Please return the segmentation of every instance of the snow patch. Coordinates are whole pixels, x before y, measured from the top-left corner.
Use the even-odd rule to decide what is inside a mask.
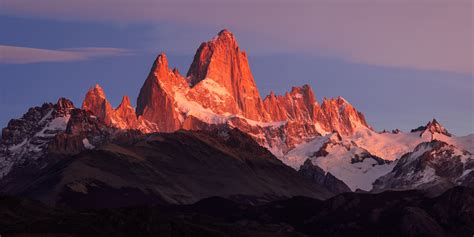
[[[303,143],[299,145],[288,153],[282,159],[283,162],[289,166],[297,170],[299,169],[301,165],[317,151],[329,140],[330,135],[326,135],[328,136],[317,137],[312,140],[308,142]]]
[[[18,150],[23,147],[23,146],[27,144],[28,140],[28,139],[25,138],[22,142],[14,145],[8,148],[11,152],[14,152]]]
[[[96,147],[92,145],[87,138],[84,138],[82,141],[83,144],[86,149],[93,149]]]
[[[54,137],[57,132],[64,131],[66,130],[68,121],[69,121],[70,117],[69,115],[62,117],[58,117],[49,122],[42,130],[34,135],[34,136],[39,137]]]
[[[359,189],[369,191],[372,189],[372,183],[378,178],[390,172],[393,168],[396,162],[390,162],[381,164],[374,158],[368,157],[359,162],[354,162],[353,159],[357,156],[362,157],[368,154],[366,150],[354,144],[345,137],[341,142],[336,134],[329,134],[325,136],[318,137],[308,142],[300,144],[280,159],[286,164],[298,170],[306,159],[310,159],[314,165],[317,165],[325,171],[330,173],[347,184],[352,191]],[[326,143],[328,144],[325,149],[329,153],[325,156],[314,157],[314,154],[323,147]]]
[[[230,96],[230,94],[227,90],[227,89],[210,78],[205,78],[198,84],[200,84],[210,92],[222,96]]]
[[[286,125],[286,124],[288,121],[267,122],[262,122],[253,120],[237,115],[235,116],[230,116],[228,117],[229,119],[233,117],[236,117],[245,120],[248,124],[252,126],[267,127],[273,127],[277,128]]]
[[[204,122],[211,124],[221,124],[226,122],[227,120],[225,115],[219,115],[213,112],[212,110],[205,108],[200,104],[194,101],[188,100],[182,92],[176,92],[175,96],[175,100],[177,104],[179,111],[183,113],[187,116],[193,116],[199,119]]]
[[[367,150],[371,153],[380,157],[387,160],[395,160],[401,157],[402,155],[412,151],[418,144],[431,140],[427,138],[423,138],[419,136],[420,132],[412,133],[405,133],[401,132],[396,134],[388,133],[378,133],[366,128],[359,126],[353,135],[347,137],[347,139],[355,142],[358,146]]]
[[[312,159],[313,164],[317,165],[327,172],[329,172],[342,181],[347,184],[352,191],[356,191],[358,189],[369,191],[373,188],[372,183],[378,178],[388,173],[393,169],[395,162],[379,165],[375,159],[370,158],[366,158],[361,162],[352,163],[352,159],[358,154],[360,154],[364,151],[357,147],[353,147],[348,151],[345,145],[336,145],[328,147],[329,155]]]

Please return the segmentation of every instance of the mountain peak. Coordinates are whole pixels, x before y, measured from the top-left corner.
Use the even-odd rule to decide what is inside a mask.
[[[64,109],[68,110],[69,109],[75,108],[73,102],[66,98],[62,97],[60,98],[59,98],[56,104],[57,108]]]
[[[321,107],[325,114],[325,119],[328,121],[322,121],[327,123],[331,129],[331,130],[335,130],[344,135],[351,134],[355,131],[356,128],[360,126],[370,128],[367,123],[363,114],[355,109],[349,102],[339,95],[337,98],[324,98]]]
[[[225,70],[226,72],[230,69],[225,68],[231,66],[239,61],[247,61],[247,59],[241,60],[240,58],[246,55],[240,52],[237,42],[233,34],[225,28],[217,34],[211,41],[203,42],[197,50],[193,61],[188,71],[187,75],[190,79],[191,85],[195,85],[207,77],[215,79],[219,79],[215,77],[210,77],[215,73],[223,74],[218,70]],[[246,65],[237,65],[244,68]],[[248,61],[246,63],[248,68]]]
[[[447,129],[442,126],[434,117],[433,120],[429,121],[425,126],[421,126],[415,129],[412,129],[411,132],[416,132],[421,131],[420,137],[421,137],[425,134],[429,133],[432,135],[436,133],[442,134],[448,136],[452,136],[447,130]]]
[[[451,135],[447,130],[447,129],[442,126],[437,120],[433,118],[433,120],[427,123],[426,127],[425,131],[426,130],[432,133],[440,133],[448,136],[452,136]]]
[[[303,97],[307,96],[312,98],[312,100],[316,100],[314,98],[314,93],[312,89],[308,84],[304,84],[303,86],[297,87],[292,87],[290,94],[294,96],[299,94],[303,96]]]
[[[105,93],[103,89],[99,84],[95,84],[95,86],[91,87],[86,94],[85,100],[84,100],[82,105],[83,109],[92,111],[93,112],[94,112],[91,107],[95,101],[106,101],[106,97]]]
[[[103,89],[100,85],[96,83],[94,86],[89,89],[88,94],[94,95],[102,98],[105,98],[105,93]]]
[[[186,79],[179,74],[177,70],[171,70],[169,67],[168,60],[165,53],[160,53],[155,60],[152,68],[149,73],[147,78],[141,88],[137,99],[136,116],[140,117],[144,120],[154,124],[153,132],[154,131],[166,132],[178,130],[180,124],[178,111],[175,108],[175,102],[174,95],[176,88],[185,87],[187,86]]]
[[[132,107],[131,104],[129,97],[126,95],[125,94],[122,98],[122,100],[119,106],[118,107],[118,108],[123,107]]]
[[[235,106],[231,107],[237,107],[241,115],[250,119],[260,121],[268,119],[268,114],[266,114],[258,90],[251,72],[246,54],[239,49],[237,42],[233,34],[227,30],[222,30],[219,34],[210,41],[201,44],[196,53],[192,63],[188,71],[187,75],[190,85],[193,87],[205,80],[210,79],[230,94],[230,98]]]
[[[121,128],[133,128],[137,126],[137,117],[135,111],[130,102],[130,100],[128,96],[124,95],[120,104],[114,111],[114,116],[115,126]]]
[[[167,57],[165,53],[163,52],[162,52],[157,56],[157,60],[156,58],[157,62],[159,62],[161,64],[166,64],[167,66],[168,62]]]
[[[338,104],[350,104],[348,101],[341,96],[338,96],[336,100]]]
[[[161,52],[156,58],[154,63],[152,71],[159,72],[167,72],[169,68],[168,60],[166,54],[163,52]]]
[[[100,118],[108,125],[112,124],[111,114],[113,110],[112,107],[107,99],[104,91],[100,85],[96,84],[95,86],[89,89],[82,104],[82,109],[92,112],[96,116]]]
[[[218,34],[219,36],[224,35],[229,35],[233,36],[232,32],[231,32],[227,29],[222,29]]]
[[[209,42],[213,43],[217,43],[232,44],[236,47],[238,47],[236,41],[235,37],[233,33],[226,29],[223,29],[218,33],[216,37],[214,37],[212,41]]]

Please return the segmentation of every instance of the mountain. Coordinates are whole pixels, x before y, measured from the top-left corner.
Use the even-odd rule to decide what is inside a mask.
[[[8,126],[2,129],[2,138],[0,142],[0,179],[8,174],[14,166],[19,166],[26,163],[35,162],[39,159],[43,158],[45,153],[49,148],[49,144],[56,140],[58,134],[65,131],[69,120],[71,116],[71,112],[74,108],[73,102],[61,97],[56,104],[48,103],[44,103],[42,106],[30,108],[20,119],[11,119]]]
[[[172,133],[159,133],[143,134],[136,130],[122,130],[108,126],[106,122],[87,111],[75,108],[70,101],[61,98],[57,104],[47,104],[32,109],[19,120],[13,120],[3,133],[5,140],[2,144],[2,177],[0,181],[0,192],[4,194],[33,198],[51,204],[88,208],[95,207],[115,207],[137,205],[168,203],[191,203],[207,197],[218,196],[242,200],[247,199],[253,202],[261,202],[301,195],[322,199],[329,198],[333,194],[325,188],[302,177],[297,172],[284,164],[247,135],[236,129],[220,127],[203,131],[188,131],[182,130]],[[19,145],[9,144],[5,141],[23,141]]]
[[[107,99],[104,91],[100,85],[96,84],[95,86],[89,89],[82,104],[82,109],[89,111],[100,118],[104,121],[106,125],[122,129],[134,128],[138,126],[137,121],[135,110],[131,105],[130,101],[128,96],[124,96],[120,105],[114,110],[111,105]]]
[[[283,96],[277,96],[273,92],[262,100],[250,69],[246,53],[241,51],[233,34],[227,30],[222,30],[215,38],[200,45],[186,76],[181,75],[176,69],[171,69],[164,53],[158,55],[139,93],[136,110],[137,121],[128,122],[114,112],[102,93],[96,93],[97,89],[91,89],[86,96],[83,108],[94,112],[108,124],[119,128],[136,129],[146,133],[155,132],[172,132],[180,129],[193,130],[201,130],[213,125],[219,124],[237,128],[251,135],[260,144],[279,156],[286,153],[297,145],[319,135],[335,131],[345,135],[351,134],[359,127],[369,128],[364,116],[342,97],[335,99],[325,99],[321,105],[316,101],[314,93],[310,86],[295,87]]]
[[[453,136],[448,132],[446,128],[445,128],[435,119],[433,119],[433,120],[427,123],[426,126],[421,126],[415,129],[412,129],[411,132],[416,132],[421,131],[420,136],[421,137],[430,134],[432,135],[436,133],[445,135],[449,137]]]
[[[338,181],[342,181],[351,191],[355,191],[359,189],[369,191],[372,189],[372,183],[379,177],[389,172],[394,167],[394,162],[383,159],[371,153],[350,140],[346,137],[343,137],[335,133],[315,138],[309,142],[298,146],[286,154],[282,159],[285,163],[295,168],[301,170],[307,168],[309,165],[318,167],[327,175],[334,176]]]
[[[194,95],[205,108],[209,108],[217,113],[222,112],[227,112],[233,114],[240,114],[246,118],[257,121],[268,121],[269,117],[264,108],[261,98],[250,69],[246,53],[241,51],[233,34],[229,31],[224,29],[213,40],[201,44],[196,53],[187,74],[190,85],[198,91],[201,87],[205,90],[210,88],[218,90],[212,90],[209,92],[218,92],[212,94],[225,94],[230,99],[232,103],[214,104],[217,102],[210,96],[208,97],[201,93]],[[222,106],[225,107],[220,111],[213,110],[214,108]]]
[[[306,161],[308,160],[323,170],[326,174],[330,174],[342,181],[349,186],[352,191],[360,190],[370,191],[374,188],[373,183],[379,178],[392,172],[395,172],[395,168],[401,161],[403,156],[409,153],[413,153],[417,146],[436,140],[441,141],[448,145],[453,149],[462,153],[472,154],[474,149],[474,135],[470,135],[462,137],[453,136],[437,122],[430,121],[426,126],[421,126],[420,129],[415,129],[410,132],[403,132],[399,130],[394,133],[384,132],[378,132],[365,128],[359,128],[351,135],[346,136],[335,133],[315,137],[311,140],[298,145],[280,158],[286,164],[296,169],[301,169]],[[456,152],[445,153],[446,159],[456,161]],[[472,185],[472,180],[467,177],[465,182],[459,182],[455,185],[463,185],[467,186]],[[413,186],[410,188],[422,188],[422,186]],[[444,129],[432,129],[433,127],[442,128]],[[383,185],[383,181],[378,185]],[[391,188],[387,186],[385,190]],[[384,181],[390,180],[390,177]]]
[[[474,178],[469,169],[474,149],[474,135],[459,137],[452,135],[435,119],[411,131],[376,132],[367,122],[364,115],[342,97],[326,98],[319,104],[312,88],[308,85],[293,88],[282,96],[272,92],[262,100],[251,72],[247,56],[239,47],[234,35],[226,29],[211,40],[200,45],[186,76],[171,67],[165,54],[159,54],[141,88],[134,108],[128,96],[124,96],[121,103],[115,109],[109,102],[103,89],[98,85],[93,86],[86,94],[81,108],[75,108],[71,101],[61,98],[56,104],[48,103],[32,108],[21,119],[14,119],[3,129],[0,144],[0,192],[37,198],[53,203],[80,201],[78,195],[89,194],[85,199],[98,195],[106,198],[124,190],[140,202],[155,202],[189,203],[213,195],[232,197],[241,194],[267,199],[299,195],[326,198],[335,193],[354,191],[379,191],[391,189],[427,189],[444,184],[438,193],[452,186],[473,186]],[[446,152],[435,156],[418,154],[419,147],[431,143],[430,153]],[[196,172],[196,177],[187,177],[175,184],[183,175]],[[463,154],[462,172],[460,176],[459,154]],[[448,172],[438,166],[455,167]],[[434,169],[436,174],[429,178],[418,178],[430,175]],[[226,144],[228,140],[238,141],[234,144]],[[435,145],[434,140],[446,145]],[[123,181],[121,174],[129,178]],[[136,171],[129,169],[137,165]],[[205,174],[212,180],[204,179]]]
[[[118,122],[119,120],[118,127],[121,128],[134,128],[138,126],[138,122],[136,114],[135,109],[131,104],[130,100],[128,96],[123,96],[122,100],[120,104],[114,111],[114,113],[117,119]]]
[[[474,176],[474,157],[470,152],[460,149],[453,145],[450,145],[445,142],[436,140],[419,144],[413,151],[406,154],[401,157],[392,171],[376,180],[374,184],[374,191],[387,190],[401,190],[420,189],[436,191],[437,194],[441,190],[445,190],[457,185],[474,186],[472,180]]]

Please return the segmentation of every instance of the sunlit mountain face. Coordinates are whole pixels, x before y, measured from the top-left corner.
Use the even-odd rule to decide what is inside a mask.
[[[125,75],[76,82],[73,69],[69,77],[61,72],[71,63],[100,77],[107,74],[103,63],[129,57],[136,58],[140,51],[120,47],[121,38],[100,47],[62,47],[54,50],[0,44],[0,68],[36,66],[49,73],[58,64],[56,73],[64,76],[60,83],[69,89],[44,89],[43,93],[54,91],[58,96],[49,102],[31,99],[22,115],[8,114],[9,121],[0,134],[0,236],[301,236],[471,236],[474,231],[474,134],[460,135],[438,120],[421,108],[412,128],[379,129],[386,116],[377,117],[364,110],[379,103],[384,97],[364,97],[379,88],[380,81],[362,90],[351,82],[341,80],[330,94],[310,81],[298,79],[300,71],[280,76],[286,70],[280,62],[264,69],[274,81],[260,82],[261,70],[249,55],[262,49],[269,65],[282,59],[271,51],[275,43],[270,38],[260,47],[241,47],[239,34],[224,28],[216,34],[196,33],[197,29],[189,29],[183,48],[193,51],[194,55],[182,54],[178,57],[187,62],[186,67],[177,58],[176,47],[164,40],[158,50],[167,45],[170,53],[161,52],[139,67],[126,60],[115,66],[116,71],[139,70],[139,75],[127,80],[127,88],[118,86]],[[28,1],[14,3],[7,0],[5,6],[15,14],[48,13],[52,19],[64,17],[55,14],[66,9],[62,3],[43,3],[57,11],[26,8]],[[347,44],[356,58],[361,57],[370,62],[377,59],[382,66],[400,66],[401,62],[389,60],[394,51],[388,49],[383,58],[358,54],[360,45]],[[136,18],[131,27],[140,28],[149,15],[144,11],[145,18],[136,14],[134,6],[146,5],[153,9],[153,4],[137,2],[128,9],[114,8],[123,14],[123,19]],[[409,119],[417,100],[405,101],[409,89],[398,91],[398,103],[408,112],[396,114],[401,119]],[[444,60],[414,63],[418,67],[434,67]],[[296,34],[291,37],[309,52],[312,48]],[[462,64],[441,67],[466,74]],[[317,61],[311,60],[301,64],[302,71],[307,67],[319,68]],[[338,66],[341,72],[348,68],[339,64],[326,64],[326,69]],[[380,110],[390,113],[399,108],[384,106]],[[102,21],[111,21],[108,10],[104,10]],[[426,90],[422,90],[414,83],[421,101]],[[93,22],[97,15],[93,9],[87,11]],[[324,44],[329,51],[338,42]],[[242,41],[247,45],[249,34],[245,33]],[[81,4],[75,4],[77,11],[84,11]],[[59,31],[68,32],[68,27],[58,27]],[[6,70],[12,79],[15,70]],[[453,92],[445,87],[446,97]],[[453,83],[462,83],[467,76]],[[70,16],[78,17],[77,13],[70,12]],[[35,85],[41,90],[47,86]],[[386,89],[387,96],[394,92]],[[334,7],[328,3],[327,11]],[[202,24],[209,20],[203,16]],[[105,37],[98,32],[96,38]],[[138,37],[132,34],[123,37]]]

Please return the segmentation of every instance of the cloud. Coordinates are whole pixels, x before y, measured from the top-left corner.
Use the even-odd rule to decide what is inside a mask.
[[[129,55],[130,51],[124,49],[114,48],[96,48],[92,47],[86,48],[74,48],[54,50],[48,49],[44,49],[23,47],[0,45],[0,63],[15,64],[23,64],[45,62],[58,62],[79,61],[102,57],[109,57]]]
[[[2,0],[1,14],[30,17],[39,17],[66,20],[95,21],[105,21],[121,23],[137,22],[175,23],[203,27],[213,27],[217,30],[224,27],[247,34],[254,41],[248,45],[249,50],[258,49],[260,44],[276,52],[281,51],[303,52],[337,57],[356,62],[386,66],[403,67],[426,70],[441,70],[474,75],[473,60],[473,45],[472,0],[466,0],[376,0],[279,0],[275,1],[263,0],[250,1],[212,0],[197,1],[185,0],[166,1],[152,0],[137,0],[133,1],[121,0]],[[170,42],[175,37],[182,37],[183,33],[173,35],[156,35],[162,39],[168,37]]]

